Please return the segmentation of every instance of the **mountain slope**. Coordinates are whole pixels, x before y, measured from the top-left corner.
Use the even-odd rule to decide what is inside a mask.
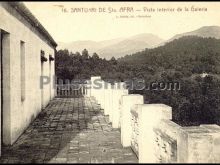
[[[103,58],[109,59],[113,56],[116,58],[124,56],[124,55],[133,53],[144,50],[146,48],[151,48],[157,45],[162,42],[164,40],[152,34],[148,34],[144,33],[142,34],[137,35],[127,38],[118,38],[110,40],[101,41],[95,42],[97,41],[77,41],[70,43],[58,43],[58,49],[67,49],[70,51],[74,52],[74,53],[78,51],[79,52],[86,48],[89,52],[91,54],[95,52],[98,53],[99,56]]]
[[[93,52],[97,50],[99,46],[98,42],[92,41],[74,41],[76,42],[66,43],[58,43],[59,47],[58,45],[58,50],[61,49],[69,49],[67,50],[74,52],[72,53],[79,52],[81,53],[85,48],[91,52]]]
[[[112,45],[110,45],[101,49],[97,50],[97,53],[101,56],[106,57],[104,58],[109,59],[114,56],[116,58],[117,58],[140,51],[141,51],[147,48],[152,48],[162,42],[164,41],[160,38],[152,34],[148,34],[144,33],[144,34],[135,35],[120,42]]]
[[[136,53],[132,55],[123,57],[119,59],[119,61],[128,63],[134,65],[144,65],[153,67],[156,71],[157,68],[174,69],[183,72],[188,73],[186,72],[200,73],[204,72],[211,73],[219,73],[220,69],[219,64],[220,66],[220,39],[210,38],[205,38],[194,36],[185,36],[178,39],[174,39],[174,40],[164,45],[153,49],[147,49],[144,51]]]
[[[173,37],[165,42],[166,43],[174,40],[175,39],[182,38],[180,37],[187,36],[197,36],[206,38],[210,37],[218,39],[220,39],[220,26],[206,26],[202,27],[198,29],[193,31],[180,34],[178,34]]]

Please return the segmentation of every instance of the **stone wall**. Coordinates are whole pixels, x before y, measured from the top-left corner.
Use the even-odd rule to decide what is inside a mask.
[[[181,128],[181,132],[179,134],[179,140],[178,148],[179,146],[178,155],[178,160],[179,162],[200,163],[204,163],[202,162],[209,163],[219,163],[220,161],[220,127],[217,125],[201,125],[198,127],[189,127]],[[183,149],[182,150],[184,144],[185,148]]]
[[[3,144],[13,144],[16,140],[23,132],[30,123],[38,114],[48,103],[54,96],[55,92],[54,91],[53,81],[52,80],[44,86],[44,87],[41,91],[40,86],[40,77],[41,75],[50,77],[54,77],[54,61],[49,62],[49,56],[50,55],[54,56],[54,48],[49,44],[47,42],[32,25],[31,25],[13,8],[5,3],[1,2],[0,5],[0,27],[1,31],[4,31],[4,35],[3,44],[4,46],[2,54],[3,62],[3,123],[2,127],[3,131]],[[45,51],[45,56],[48,60],[48,61],[41,65],[41,50]],[[24,48],[25,60],[22,60],[21,55],[21,43],[23,43]],[[23,82],[21,80],[21,68],[25,66],[25,70],[24,72],[25,78]],[[24,85],[25,97],[22,98],[22,93],[21,86]]]
[[[131,122],[132,132],[131,143],[131,147],[137,156],[139,156],[139,145],[138,147],[139,143],[138,141],[139,137],[139,120],[138,113],[136,111],[137,107],[135,105],[131,110],[132,115]]]
[[[178,162],[177,157],[177,130],[181,127],[176,124],[168,120],[161,120],[159,124],[154,129],[154,141],[155,159],[156,157],[155,161],[158,163],[176,163]]]
[[[104,111],[106,115],[112,115],[111,121],[115,128],[119,128],[121,131],[121,142],[124,147],[131,147],[139,159],[139,163],[220,163],[220,127],[217,125],[202,125],[194,127],[182,127],[172,121],[172,108],[163,104],[144,104],[143,96],[134,94],[129,94],[126,89],[116,89],[117,82],[112,90],[108,84],[106,88],[101,89],[104,93],[104,99],[99,103],[104,105]],[[109,91],[114,93],[109,94]],[[98,98],[97,95],[92,95]],[[92,92],[98,94],[98,92]],[[117,118],[114,117],[116,114]]]

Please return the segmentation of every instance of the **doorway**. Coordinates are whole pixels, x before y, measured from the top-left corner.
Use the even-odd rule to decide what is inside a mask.
[[[44,107],[43,104],[44,106],[44,93],[43,86],[42,84],[41,91],[41,109],[45,108]],[[41,62],[41,78],[42,78],[44,74],[43,71],[44,70],[43,67],[43,62]]]
[[[0,121],[0,131],[1,136],[0,134],[1,141],[0,145],[0,149],[4,143],[5,145],[6,137],[5,135],[7,134],[6,130],[9,128],[5,125],[9,124],[7,123],[8,117],[7,119],[8,113],[5,112],[8,111],[9,106],[7,106],[7,103],[9,103],[4,101],[7,99],[8,99],[6,92],[5,92],[7,84],[9,81],[7,74],[9,70],[9,34],[4,31],[0,29],[0,69],[1,67],[0,76],[0,93],[1,97],[0,102],[1,104],[0,109],[1,111],[0,116],[1,114]],[[7,138],[10,138],[8,135]]]
[[[0,65],[1,69],[0,74],[0,92],[1,98],[0,100],[1,104],[0,109],[1,111],[0,116],[1,114],[0,121],[1,125],[0,126],[0,134],[1,141],[0,146],[1,148],[3,144],[5,145],[9,145],[11,142],[11,134],[10,129],[11,125],[10,120],[10,95],[11,91],[10,84],[10,34],[5,31],[1,29],[0,30]]]
[[[48,61],[47,60],[45,57],[45,53],[42,49],[40,53],[41,59],[41,79],[43,79],[44,75],[44,62]],[[44,105],[45,107],[44,102],[44,85],[43,84],[39,85],[41,86],[41,109],[44,109]]]
[[[51,60],[49,60],[49,75],[50,81],[52,81],[51,72]],[[51,92],[51,87],[52,89],[51,84],[50,82],[50,88],[49,86],[50,90],[49,88],[50,96],[50,101],[52,99]]]
[[[0,156],[1,154],[1,150],[3,135],[2,137],[3,133],[2,135],[2,129],[3,121],[2,123],[3,119],[2,121],[3,111],[3,92],[2,87],[3,81],[1,80],[3,80],[2,76],[3,74],[2,59],[2,32],[0,29],[0,69],[1,67],[0,74],[0,97],[1,95],[0,104],[1,102],[0,111],[1,111],[0,116],[1,114],[0,119],[1,121],[0,122],[1,126],[0,124],[0,131],[1,129],[0,134],[1,134],[0,136],[1,140],[0,147]]]

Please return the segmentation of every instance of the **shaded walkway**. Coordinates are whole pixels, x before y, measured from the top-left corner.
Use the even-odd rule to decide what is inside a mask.
[[[7,147],[6,146],[2,148],[2,156],[0,159],[0,163],[91,163],[138,163],[136,156],[133,153],[130,148],[123,148],[120,142],[120,131],[117,129],[113,129],[108,121],[108,117],[103,115],[103,113],[93,99],[89,98],[56,98],[50,102],[50,103],[45,110],[41,112],[37,118],[27,129],[13,146]]]

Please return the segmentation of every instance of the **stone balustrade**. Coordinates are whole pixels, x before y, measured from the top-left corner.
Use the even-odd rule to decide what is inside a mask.
[[[94,96],[100,105],[104,110],[105,115],[109,115],[110,122],[112,122],[112,127],[121,129],[121,144],[125,147],[131,147],[139,159],[139,163],[220,163],[220,127],[217,125],[204,125],[187,127],[183,127],[177,124],[172,121],[172,108],[163,104],[144,104],[144,99],[142,95],[136,94],[128,94],[128,91],[125,87],[125,83],[116,83],[113,85],[107,82],[101,81],[102,87],[98,89],[93,87],[94,82],[91,83],[91,89],[87,89],[87,96]],[[91,77],[92,81],[102,78],[98,77]]]

